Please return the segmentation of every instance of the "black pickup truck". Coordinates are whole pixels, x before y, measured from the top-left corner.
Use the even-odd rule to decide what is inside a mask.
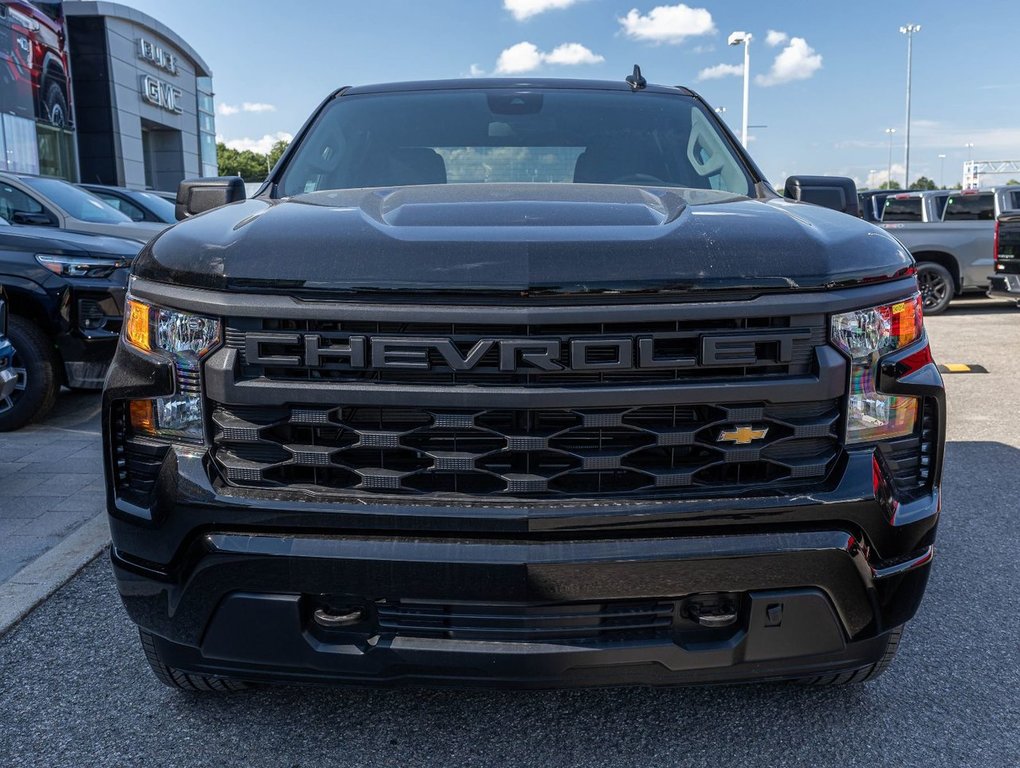
[[[834,685],[871,679],[885,669],[921,600],[934,553],[945,424],[944,388],[928,347],[913,260],[896,239],[856,217],[779,196],[710,107],[686,88],[651,86],[636,74],[626,82],[471,80],[343,88],[324,100],[254,198],[243,202],[238,180],[188,180],[178,192],[179,223],[145,246],[132,270],[123,335],[104,390],[103,417],[113,565],[119,589],[156,676],[178,689],[227,690],[258,681],[535,686],[696,683],[780,678]],[[788,180],[789,193],[855,210],[853,183],[804,176]]]
[[[995,258],[994,273],[990,277],[989,298],[1015,301],[1020,308],[1020,210],[1005,213],[997,217],[995,235]]]
[[[10,315],[6,332],[15,350],[11,368],[17,376],[14,390],[0,400],[0,432],[16,429],[45,415],[53,405],[61,386],[100,390],[118,339],[129,268],[141,245],[134,240],[74,233],[58,229],[9,225],[0,218],[0,288],[6,289]]]

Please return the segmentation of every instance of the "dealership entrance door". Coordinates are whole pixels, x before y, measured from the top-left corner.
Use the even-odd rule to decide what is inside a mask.
[[[174,192],[185,176],[183,148],[181,131],[165,127],[142,118],[142,139],[146,188]]]

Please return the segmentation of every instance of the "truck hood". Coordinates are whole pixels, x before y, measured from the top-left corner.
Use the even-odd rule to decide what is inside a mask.
[[[897,240],[875,227],[839,212],[778,199],[754,200],[716,191],[571,184],[453,184],[449,185],[320,192],[283,200],[255,199],[217,209],[174,226],[144,248],[134,267],[137,277],[201,288],[331,294],[389,292],[538,295],[551,293],[592,294],[641,292],[682,293],[701,291],[791,291],[834,287],[901,277],[914,262]]]

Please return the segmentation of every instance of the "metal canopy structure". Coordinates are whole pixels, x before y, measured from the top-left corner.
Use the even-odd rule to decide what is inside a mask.
[[[962,185],[964,189],[979,189],[982,175],[1009,174],[1020,174],[1020,160],[995,160],[993,161],[968,161],[963,164],[963,180]]]

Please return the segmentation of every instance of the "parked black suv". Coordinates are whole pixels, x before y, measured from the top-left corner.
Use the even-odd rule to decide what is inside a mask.
[[[157,677],[182,689],[230,689],[248,681],[510,685],[666,684],[790,678],[833,684],[871,679],[887,666],[928,581],[939,508],[945,416],[944,392],[924,331],[913,259],[894,238],[855,217],[778,197],[710,107],[685,88],[651,86],[634,76],[627,82],[473,80],[344,88],[323,102],[254,199],[209,211],[173,227],[144,248],[133,270],[122,339],[104,391],[104,432],[114,568],[121,594]],[[182,183],[177,208],[185,216],[239,197],[237,179]],[[790,191],[856,209],[854,184],[808,177],[789,180]]]
[[[14,348],[13,370],[18,374],[15,390],[0,401],[0,433],[44,417],[54,403],[61,385],[84,389],[100,389],[117,343],[130,264],[142,246],[137,241],[49,229],[9,225],[0,220],[0,286],[6,287],[10,316],[6,332]]]

